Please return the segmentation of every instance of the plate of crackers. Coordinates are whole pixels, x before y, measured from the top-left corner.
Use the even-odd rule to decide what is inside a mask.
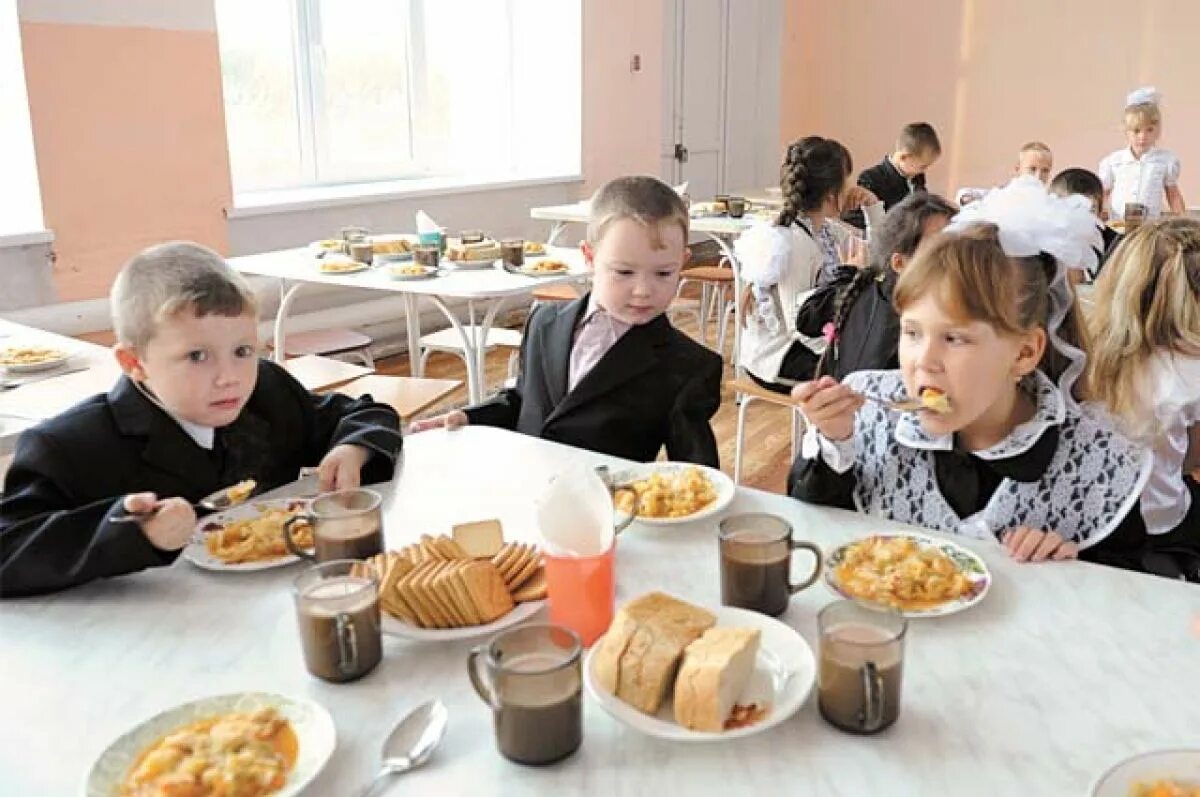
[[[547,592],[541,552],[534,544],[505,541],[499,521],[491,520],[455,525],[451,535],[423,535],[419,541],[368,559],[380,576],[380,602],[383,612],[382,629],[385,634],[421,641],[446,641],[485,636],[532,618],[543,606]]]

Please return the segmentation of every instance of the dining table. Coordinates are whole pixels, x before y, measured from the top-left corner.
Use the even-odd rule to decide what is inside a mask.
[[[111,349],[91,342],[28,326],[0,318],[0,349],[33,347],[55,349],[69,356],[62,365],[42,370],[16,372],[0,369],[0,457],[12,452],[21,433],[41,421],[50,418],[89,396],[106,391],[116,382],[121,373]]]
[[[422,375],[419,341],[421,334],[419,299],[425,298],[434,304],[460,336],[467,373],[469,399],[473,404],[483,400],[485,387],[484,359],[488,346],[488,336],[501,312],[511,300],[530,295],[537,287],[580,280],[586,275],[583,257],[578,248],[547,246],[546,255],[567,264],[566,272],[529,276],[504,269],[500,261],[469,264],[443,262],[433,277],[421,279],[396,278],[391,272],[391,264],[379,261],[372,267],[350,273],[328,273],[320,270],[320,261],[310,246],[234,257],[227,260],[231,267],[243,274],[272,278],[279,282],[280,301],[274,322],[274,355],[277,361],[283,362],[288,319],[295,303],[305,286],[324,285],[393,293],[403,295],[411,373],[414,377]],[[465,320],[449,305],[455,299],[466,303]]]
[[[1200,592],[1189,584],[1077,561],[1019,564],[991,541],[957,538],[987,564],[992,586],[981,602],[957,614],[908,621],[899,721],[876,736],[850,735],[823,721],[814,690],[793,716],[762,732],[737,739],[689,743],[652,738],[608,715],[589,695],[583,703],[583,744],[573,756],[551,766],[531,767],[510,762],[497,753],[490,710],[474,692],[467,676],[467,654],[484,639],[433,642],[385,637],[381,665],[360,680],[336,685],[315,678],[304,669],[291,589],[303,564],[253,572],[211,572],[185,561],[52,594],[0,602],[0,795],[78,795],[92,764],[114,739],[147,718],[182,702],[223,692],[266,691],[316,701],[332,713],[338,739],[332,757],[305,794],[349,796],[376,774],[382,744],[399,717],[422,702],[439,697],[450,713],[445,739],[425,765],[393,779],[382,793],[400,795],[744,795],[781,794],[912,797],[944,795],[1084,796],[1094,778],[1115,761],[1147,749],[1200,745],[1200,704],[1194,685],[1200,669]],[[621,460],[496,428],[471,426],[409,435],[392,482],[383,485],[385,541],[391,549],[466,521],[498,519],[508,540],[539,541],[536,504],[553,478],[569,478],[597,465],[626,466]],[[874,517],[802,503],[785,496],[739,486],[730,504],[716,516],[672,526],[632,525],[617,538],[616,604],[658,589],[706,608],[720,605],[717,522],[733,514],[763,511],[787,520],[796,536],[826,550],[876,532],[907,528]],[[780,619],[817,651],[817,612],[838,597],[821,581],[794,596]],[[302,482],[281,489],[286,493],[313,489]]]

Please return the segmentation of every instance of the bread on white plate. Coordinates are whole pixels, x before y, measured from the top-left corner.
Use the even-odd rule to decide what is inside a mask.
[[[675,681],[674,696],[674,716],[678,724],[691,730],[707,732],[721,732],[754,671],[761,635],[757,628],[716,627],[708,630],[698,639],[687,646]]]

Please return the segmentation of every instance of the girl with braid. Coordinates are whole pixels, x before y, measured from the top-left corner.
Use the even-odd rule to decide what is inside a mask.
[[[847,148],[833,140],[811,135],[790,144],[780,172],[784,206],[773,224],[758,226],[743,233],[735,246],[743,277],[752,291],[738,355],[741,364],[758,384],[784,394],[789,390],[776,379],[803,380],[811,377],[824,341],[803,337],[794,325],[799,308],[815,288],[833,280],[846,261],[863,260],[863,242],[851,228],[836,221],[842,213],[861,207],[871,230],[883,220],[883,206],[872,192],[850,182],[852,163]]]
[[[898,368],[897,345],[900,328],[899,316],[892,305],[892,295],[899,274],[922,245],[948,224],[957,209],[939,195],[918,192],[907,197],[888,211],[872,240],[870,266],[860,269],[843,269],[838,281],[821,288],[801,307],[796,326],[803,335],[825,337],[828,343],[818,362],[816,376],[829,375],[838,380],[855,371]]]

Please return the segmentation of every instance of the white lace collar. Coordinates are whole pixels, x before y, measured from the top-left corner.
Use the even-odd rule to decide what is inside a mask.
[[[1066,415],[1066,406],[1062,394],[1054,383],[1039,370],[1035,371],[1022,382],[1022,387],[1030,393],[1035,402],[1035,412],[1032,418],[1014,428],[1010,434],[998,443],[986,449],[970,452],[977,458],[991,461],[1009,458],[1027,452],[1049,427],[1061,425]],[[948,451],[953,449],[953,434],[934,436],[927,433],[921,423],[919,413],[902,413],[897,421],[894,436],[896,441],[904,446],[918,450]]]

